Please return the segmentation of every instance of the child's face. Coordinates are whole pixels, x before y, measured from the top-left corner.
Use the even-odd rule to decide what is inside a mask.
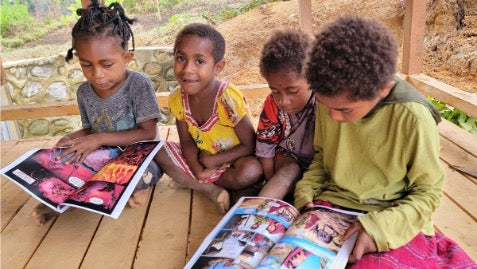
[[[127,77],[126,69],[134,54],[125,50],[120,46],[120,42],[117,37],[92,38],[81,38],[80,40],[76,40],[75,45],[76,55],[79,59],[82,70],[85,77],[91,84],[94,90],[99,97],[104,98],[111,96],[118,90],[125,81]]]
[[[301,111],[307,103],[312,93],[306,80],[302,75],[292,71],[282,70],[277,72],[268,74],[265,77],[271,90],[271,93],[277,106],[286,113],[291,115]]]
[[[215,75],[219,74],[223,69],[224,65],[224,61],[222,60],[216,63],[213,56],[213,44],[211,40],[193,35],[188,35],[181,38],[180,42],[176,45],[176,49],[174,53],[175,60],[174,69],[175,78],[185,92],[190,95],[194,95],[203,92],[214,89]]]
[[[336,96],[332,96],[332,97],[320,95],[319,93],[315,93],[317,101],[328,107],[329,111],[329,117],[333,120],[340,122],[353,122],[363,118],[363,117],[367,115],[369,111],[374,108],[381,98],[383,98],[388,95],[391,88],[389,87],[385,87],[379,91],[378,96],[373,99],[369,100],[360,100],[354,101],[349,99],[346,93]]]

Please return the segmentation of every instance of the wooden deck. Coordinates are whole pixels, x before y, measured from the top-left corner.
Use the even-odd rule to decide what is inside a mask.
[[[126,208],[117,220],[79,209],[69,210],[40,228],[36,226],[31,216],[31,211],[39,202],[13,183],[2,177],[1,183],[1,268],[9,269],[20,268],[163,268],[182,268],[187,260],[195,251],[203,239],[222,217],[218,212],[214,204],[202,195],[185,189],[172,189],[168,187],[169,178],[164,175],[159,184],[150,192],[149,204],[138,209]],[[48,139],[1,142],[1,163],[2,167],[33,147],[44,147],[53,146],[58,138]],[[166,134],[165,127],[161,127],[161,134]]]
[[[172,189],[168,187],[169,178],[165,176],[151,192],[149,202],[146,206],[136,209],[126,207],[121,216],[116,220],[78,209],[69,210],[40,228],[36,226],[31,216],[31,211],[39,203],[14,184],[2,177],[1,186],[1,268],[146,268],[182,268],[206,236],[221,218],[213,204],[202,195],[189,190],[179,189]],[[442,122],[440,127],[442,149],[441,160],[447,174],[445,193],[441,205],[434,215],[437,229],[457,241],[469,254],[473,259],[477,261],[477,186],[477,178],[470,175],[477,171],[477,137],[468,134],[447,122]],[[1,165],[4,166],[31,148],[53,146],[57,139],[47,139],[16,141],[1,141]],[[172,139],[175,134],[175,127],[163,126],[160,134],[167,134],[166,128],[170,128]]]

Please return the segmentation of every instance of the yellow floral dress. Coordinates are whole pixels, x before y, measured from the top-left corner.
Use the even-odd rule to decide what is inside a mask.
[[[213,154],[228,150],[239,144],[240,142],[235,132],[234,128],[245,115],[251,118],[247,102],[241,91],[233,85],[224,81],[220,81],[215,99],[213,111],[211,116],[203,125],[199,126],[190,109],[188,95],[179,88],[174,91],[170,96],[169,101],[170,110],[177,120],[187,122],[188,130],[196,145],[201,150],[205,150]],[[172,142],[168,142],[166,149],[174,162],[177,165],[189,174],[193,176],[185,161],[180,150],[180,145]],[[217,170],[219,171],[217,177],[207,182],[212,182],[218,179],[225,169],[224,167]]]

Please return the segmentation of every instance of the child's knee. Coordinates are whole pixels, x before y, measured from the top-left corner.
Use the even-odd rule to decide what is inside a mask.
[[[254,182],[261,178],[263,174],[263,170],[261,165],[259,161],[257,159],[253,158],[249,158],[239,167],[237,167],[238,173],[238,178],[244,179],[245,180],[249,182]]]

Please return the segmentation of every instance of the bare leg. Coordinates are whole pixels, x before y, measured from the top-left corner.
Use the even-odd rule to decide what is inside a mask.
[[[301,169],[294,159],[286,155],[282,155],[276,159],[275,167],[276,165],[275,174],[268,181],[263,187],[259,193],[258,196],[282,199],[294,188],[296,182],[301,176]]]
[[[216,183],[221,186],[233,190],[239,190],[252,185],[258,182],[261,178],[263,173],[261,165],[257,158],[251,156],[247,156],[237,159],[233,164],[233,166],[227,169]]]
[[[181,168],[175,165],[168,155],[164,148],[161,148],[160,152],[155,156],[155,160],[164,172],[171,177],[174,181],[180,185],[203,193],[211,200],[216,203],[218,208],[221,213],[226,213],[230,207],[230,197],[228,192],[222,187],[212,183],[206,184],[201,184],[194,178],[185,173]]]
[[[54,217],[58,215],[59,214],[45,205],[40,203],[33,209],[32,214],[33,218],[34,218],[37,225],[37,226],[41,226],[43,225],[47,222]]]

